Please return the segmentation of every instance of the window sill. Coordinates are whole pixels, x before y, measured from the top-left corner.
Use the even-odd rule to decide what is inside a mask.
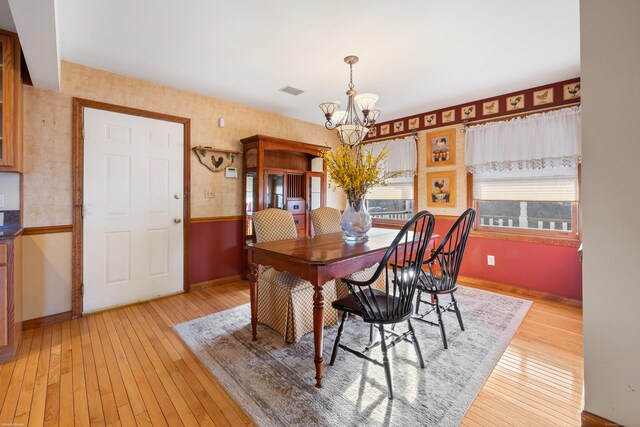
[[[484,238],[502,240],[520,241],[525,242],[552,245],[574,247],[578,248],[581,244],[581,240],[579,237],[571,236],[545,236],[543,235],[530,233],[499,230],[492,230],[476,229],[471,231],[470,237],[477,238]]]
[[[406,224],[407,220],[389,219],[372,219],[372,226],[378,228],[397,229],[399,230]]]

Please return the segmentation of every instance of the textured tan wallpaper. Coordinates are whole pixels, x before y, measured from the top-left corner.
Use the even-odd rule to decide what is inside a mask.
[[[466,210],[467,197],[466,184],[467,181],[464,154],[465,142],[465,134],[461,132],[462,125],[455,125],[450,127],[444,127],[436,129],[436,131],[446,130],[451,128],[455,129],[456,139],[455,166],[451,166],[427,167],[427,157],[428,153],[427,138],[427,131],[419,131],[418,136],[418,210],[428,210],[436,215],[448,215],[457,216]],[[433,207],[428,205],[429,190],[427,187],[427,172],[456,171],[456,206],[451,208]]]
[[[329,132],[322,126],[289,118],[249,107],[124,76],[63,61],[62,70],[61,93],[24,86],[24,142],[25,160],[24,183],[24,225],[30,227],[71,224],[72,203],[71,190],[71,126],[72,98],[76,97],[191,118],[191,145],[209,145],[218,148],[241,151],[240,139],[257,133],[321,145],[337,143],[335,132]],[[226,179],[223,173],[212,173],[199,163],[192,152],[191,181],[192,217],[241,215],[242,179]],[[342,194],[334,194],[329,191],[327,201],[330,206],[342,207],[344,202]],[[215,198],[203,198],[206,188],[215,189]],[[225,128],[218,127],[218,117],[225,117]],[[322,115],[318,109],[319,123]]]

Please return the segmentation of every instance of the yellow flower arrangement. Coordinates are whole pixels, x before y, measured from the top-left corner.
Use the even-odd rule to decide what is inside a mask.
[[[321,157],[325,160],[326,168],[330,178],[330,188],[334,189],[338,187],[342,188],[354,209],[359,212],[359,205],[361,200],[372,187],[387,185],[388,179],[401,175],[403,171],[389,172],[385,170],[383,161],[390,150],[385,147],[378,155],[374,156],[369,149],[359,146],[352,148],[343,144],[332,150],[326,150],[321,153]]]

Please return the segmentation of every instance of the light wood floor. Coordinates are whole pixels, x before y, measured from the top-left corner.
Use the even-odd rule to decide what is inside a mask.
[[[239,282],[109,311],[41,328],[25,331],[17,356],[0,366],[0,424],[81,426],[88,425],[162,425],[166,426],[195,425],[249,425],[251,421],[194,356],[171,329],[172,325],[248,302],[248,282]],[[580,309],[536,300],[517,333],[461,424],[470,426],[521,425],[580,425],[583,363],[582,314]]]

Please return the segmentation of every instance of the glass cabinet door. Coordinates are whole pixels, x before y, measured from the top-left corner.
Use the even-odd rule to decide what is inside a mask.
[[[321,183],[322,179],[321,176],[309,176],[309,186],[308,193],[309,195],[308,200],[309,206],[309,210],[313,210],[321,207]]]
[[[252,216],[254,211],[257,207],[257,198],[258,194],[257,189],[257,172],[246,172],[245,204],[246,228],[245,230],[246,236],[252,236],[253,232]]]
[[[280,172],[266,172],[265,187],[265,208],[275,208],[284,209],[284,173]]]

